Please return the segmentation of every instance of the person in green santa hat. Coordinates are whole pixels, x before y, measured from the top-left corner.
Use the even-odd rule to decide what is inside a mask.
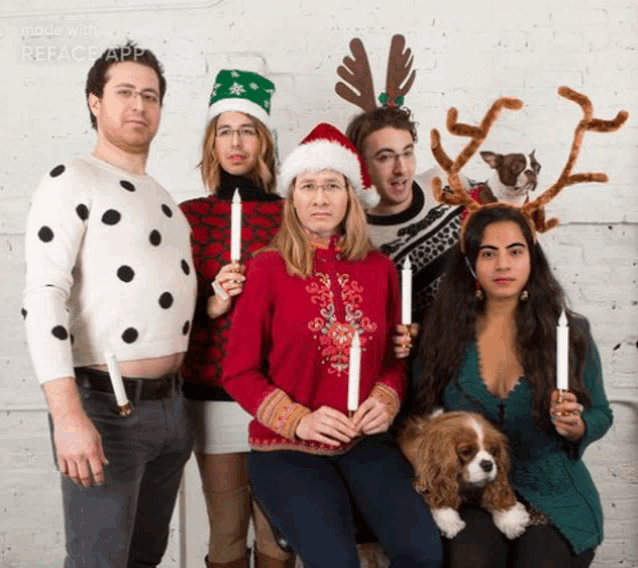
[[[261,511],[251,503],[247,475],[248,425],[251,418],[228,394],[221,385],[222,367],[232,317],[234,297],[242,293],[246,260],[257,250],[268,244],[280,226],[282,201],[275,191],[275,147],[269,126],[271,99],[276,87],[270,80],[256,73],[239,70],[221,70],[216,77],[210,97],[200,165],[201,173],[208,195],[182,203],[181,207],[192,227],[193,256],[198,285],[197,302],[189,346],[182,370],[185,382],[184,390],[195,425],[196,440],[195,453],[200,470],[210,523],[210,538],[206,564],[208,568],[244,568],[249,566],[250,553],[247,547],[247,535],[251,514],[255,522],[255,567],[294,567],[294,556],[279,548]],[[231,261],[231,202],[236,189],[242,201],[241,238],[241,261]]]

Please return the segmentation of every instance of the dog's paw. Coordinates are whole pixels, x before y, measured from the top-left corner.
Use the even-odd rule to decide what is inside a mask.
[[[508,509],[502,510],[494,510],[492,513],[493,517],[493,521],[496,526],[507,538],[512,539],[516,538],[523,534],[529,522],[529,515],[524,506],[519,501],[515,505]]]
[[[466,524],[455,509],[448,507],[443,507],[445,508],[433,509],[432,510],[433,519],[443,535],[450,539],[455,537],[466,525]]]

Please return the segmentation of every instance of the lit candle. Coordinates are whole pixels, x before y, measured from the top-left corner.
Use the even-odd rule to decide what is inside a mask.
[[[359,389],[360,375],[361,349],[359,335],[355,329],[350,347],[349,362],[348,391],[347,409],[352,412],[356,411],[359,405]]]
[[[239,261],[241,257],[241,222],[242,204],[238,188],[234,190],[231,206],[231,262]]]
[[[569,367],[568,359],[569,347],[569,328],[567,318],[563,308],[556,330],[556,365],[557,389],[566,390],[570,387],[568,385]]]
[[[132,408],[125,391],[122,378],[116,358],[114,353],[110,352],[106,352],[105,355],[110,380],[119,410],[119,414],[123,416],[127,416],[131,414]]]
[[[401,324],[408,325],[412,323],[412,272],[409,254],[403,264],[402,273],[402,305]]]

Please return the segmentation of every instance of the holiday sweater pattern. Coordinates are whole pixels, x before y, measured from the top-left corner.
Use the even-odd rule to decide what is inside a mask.
[[[295,432],[302,417],[325,405],[347,414],[347,403],[349,352],[354,330],[359,333],[362,347],[359,404],[372,395],[386,405],[391,416],[396,415],[405,391],[405,375],[402,362],[395,357],[392,346],[392,332],[399,321],[400,299],[396,270],[389,259],[377,251],[370,251],[364,259],[353,261],[343,259],[333,240],[328,248],[316,248],[313,274],[306,279],[288,274],[284,261],[277,251],[265,251],[249,261],[245,287],[235,306],[224,368],[223,385],[231,396],[254,417],[249,427],[249,444],[255,450],[290,449],[325,455],[336,455],[347,451],[357,440],[334,447],[297,438]]]
[[[213,320],[207,314],[208,299],[213,292],[212,283],[221,268],[230,262],[230,227],[231,203],[230,192],[226,198],[210,196],[189,200],[180,205],[192,228],[193,260],[197,277],[197,301],[189,345],[182,368],[184,380],[184,393],[188,398],[204,400],[233,400],[221,387],[222,363],[226,350],[232,316],[233,306],[229,311]],[[255,192],[242,194],[242,218],[241,245],[242,261],[248,260],[254,252],[269,244],[280,226],[283,201],[277,196]]]
[[[445,180],[445,175],[440,169],[435,167],[418,176],[413,183],[413,199],[407,210],[391,215],[376,215],[368,214],[367,218],[371,238],[374,244],[394,261],[396,267],[400,270],[408,255],[412,266],[413,286],[412,321],[421,324],[435,299],[451,249],[458,241],[461,224],[461,217],[464,207],[437,204],[431,194],[431,180],[436,175]],[[477,183],[460,174],[461,185],[466,188],[473,188]]]

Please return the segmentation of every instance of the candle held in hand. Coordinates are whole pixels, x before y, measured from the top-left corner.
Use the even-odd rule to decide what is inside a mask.
[[[556,374],[557,379],[556,389],[568,390],[569,386],[569,328],[567,318],[563,308],[556,329]]]
[[[241,257],[241,227],[242,205],[239,190],[235,189],[232,200],[231,207],[231,262],[239,261]]]
[[[359,405],[359,386],[360,378],[361,350],[360,341],[358,332],[355,329],[353,336],[350,349],[349,362],[348,389],[347,409],[352,412],[356,411]]]
[[[412,272],[409,254],[403,264],[402,274],[401,317],[401,324],[408,325],[412,323]]]

